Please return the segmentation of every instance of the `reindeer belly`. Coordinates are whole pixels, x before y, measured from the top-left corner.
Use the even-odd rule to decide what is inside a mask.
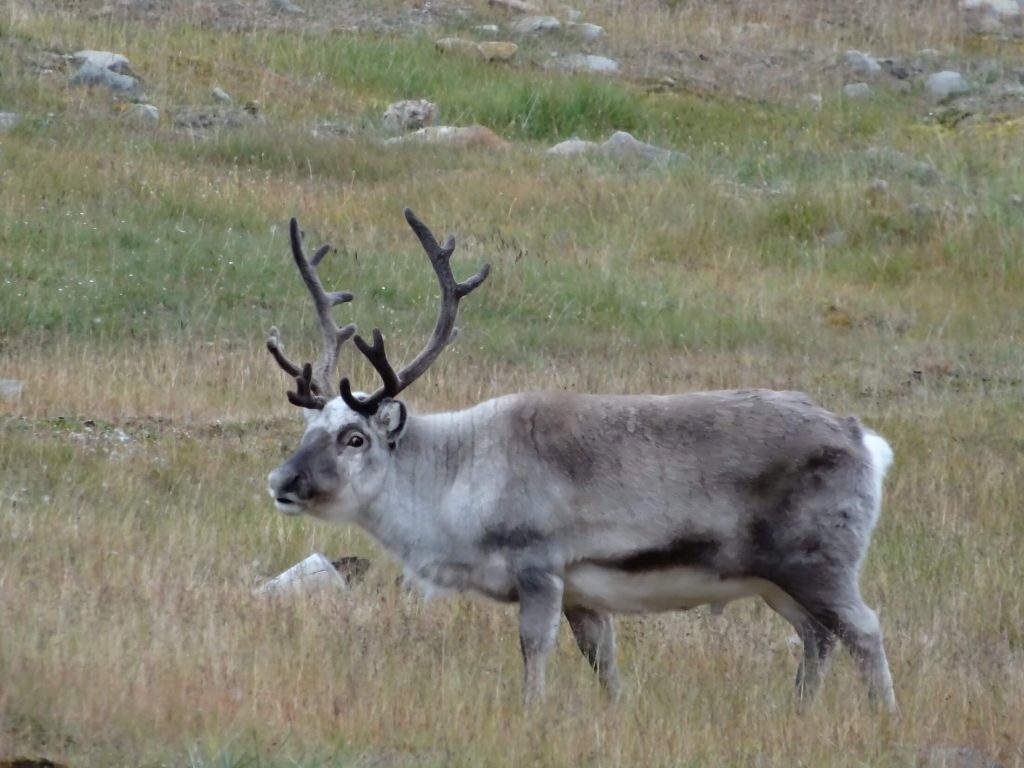
[[[708,569],[693,567],[673,567],[634,572],[584,562],[572,566],[566,571],[564,603],[569,606],[581,606],[604,612],[619,613],[644,613],[687,609],[707,604],[721,605],[736,599],[762,594],[771,587],[770,582],[757,578],[723,578],[715,572]]]

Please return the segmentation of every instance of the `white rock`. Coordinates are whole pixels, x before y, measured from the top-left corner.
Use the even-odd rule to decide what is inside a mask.
[[[555,145],[547,150],[545,154],[556,155],[573,155],[588,152],[597,149],[600,145],[594,142],[582,140],[577,137],[573,137]]]
[[[948,70],[930,74],[925,81],[925,88],[929,95],[939,101],[964,93],[969,90],[969,85],[959,72]]]
[[[0,112],[0,132],[9,131],[15,127],[21,119],[20,114],[11,112]]]
[[[499,6],[508,10],[526,13],[536,13],[540,10],[537,6],[524,0],[488,0],[489,4],[493,6]]]
[[[855,74],[864,78],[872,78],[878,75],[881,71],[881,66],[877,60],[869,54],[854,50],[848,50],[844,55],[844,59],[848,68]]]
[[[823,99],[821,95],[817,93],[810,93],[805,96],[805,101],[809,104],[817,108],[821,108],[823,104]]]
[[[849,98],[857,98],[865,96],[870,93],[870,87],[868,83],[863,82],[849,83],[843,87],[843,94]]]
[[[160,109],[152,104],[144,103],[139,103],[131,106],[124,114],[124,118],[147,123],[155,123],[159,121],[160,117]]]
[[[24,387],[24,381],[13,379],[0,379],[0,398],[8,400],[18,399],[22,394]]]
[[[349,588],[344,579],[327,557],[320,553],[314,553],[304,560],[267,582],[255,591],[256,596],[293,596],[323,591],[344,592]]]
[[[136,95],[141,91],[139,83],[136,78],[116,72],[88,61],[71,77],[70,84],[77,86],[83,85],[88,86],[94,86],[101,85],[109,87],[112,91],[129,94]]]
[[[612,59],[603,56],[588,54],[572,54],[556,58],[546,64],[546,68],[562,69],[574,72],[579,71],[586,71],[604,74],[614,74],[620,71],[620,64]]]
[[[500,34],[501,30],[499,26],[495,24],[485,24],[483,25],[479,25],[472,27],[473,31],[482,36],[487,36],[494,37]]]
[[[566,17],[568,22],[573,23],[578,22],[582,16],[582,12],[578,10],[570,8],[566,8],[565,11]]]
[[[224,103],[232,103],[232,98],[229,94],[219,87],[214,87],[211,92],[214,99],[219,102]]]
[[[1022,12],[1018,0],[962,0],[959,4],[960,9],[964,11],[977,11],[991,13],[1003,17],[1013,17],[1020,16]]]
[[[72,58],[79,64],[90,63],[98,67],[106,69],[119,65],[129,66],[129,61],[124,55],[107,51],[83,50],[73,54]]]
[[[569,22],[568,29],[572,34],[586,40],[596,41],[600,39],[604,36],[605,32],[604,28],[598,25],[590,23],[585,23]]]
[[[509,30],[516,34],[529,34],[541,32],[556,31],[561,28],[561,24],[558,19],[552,16],[528,16],[517,20],[509,25]]]
[[[300,15],[305,14],[305,10],[290,0],[271,0],[271,7],[275,12],[293,15]]]
[[[620,156],[638,156],[651,161],[664,163],[676,157],[685,157],[678,153],[639,141],[626,131],[616,131],[602,146],[603,150],[610,154]]]

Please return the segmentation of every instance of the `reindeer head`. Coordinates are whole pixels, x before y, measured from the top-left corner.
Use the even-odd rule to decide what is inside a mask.
[[[334,306],[353,300],[350,292],[327,293],[318,278],[317,267],[331,246],[321,246],[310,260],[303,253],[302,236],[295,218],[289,223],[293,257],[313,300],[323,338],[323,351],[315,364],[306,363],[301,369],[286,358],[277,328],[272,328],[266,345],[279,366],[297,381],[295,391],[286,392],[290,402],[305,409],[307,425],[300,448],[290,459],[270,473],[267,487],[278,509],[287,514],[307,514],[339,520],[352,519],[380,494],[407,421],[407,407],[395,397],[424,373],[456,335],[455,323],[459,301],[484,282],[490,270],[487,264],[462,284],[455,280],[449,262],[455,246],[452,236],[440,247],[430,230],[407,208],[404,217],[418,237],[432,265],[441,290],[441,303],[436,324],[426,347],[406,366],[396,373],[387,358],[382,333],[375,327],[370,344],[356,334],[353,324],[339,328],[329,313]],[[330,384],[342,345],[352,336],[359,351],[369,360],[384,382],[371,396],[353,392],[348,378],[341,378],[337,397]]]

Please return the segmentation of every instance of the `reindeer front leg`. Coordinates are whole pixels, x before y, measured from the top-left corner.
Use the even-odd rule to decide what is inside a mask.
[[[519,628],[521,647],[524,663],[524,701],[528,705],[541,701],[544,696],[546,666],[548,657],[555,643],[561,615],[564,584],[561,577],[537,567],[527,567],[516,572],[514,577],[519,601]]]

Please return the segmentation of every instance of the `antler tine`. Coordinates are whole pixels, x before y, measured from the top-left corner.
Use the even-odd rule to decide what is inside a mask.
[[[322,335],[323,349],[315,364],[307,364],[301,369],[287,358],[282,347],[280,333],[276,326],[271,328],[266,344],[269,351],[281,368],[296,380],[297,391],[287,393],[289,402],[307,408],[321,409],[333,395],[331,381],[341,347],[355,332],[355,326],[350,324],[339,328],[331,315],[331,310],[334,306],[351,301],[354,295],[346,291],[328,292],[323,288],[316,269],[324,257],[331,249],[329,245],[322,245],[314,254],[311,259],[307,259],[302,247],[303,234],[299,228],[297,220],[293,217],[290,221],[290,239],[293,258],[313,301]]]
[[[331,380],[334,374],[341,346],[354,335],[356,328],[351,324],[339,328],[331,314],[331,309],[335,306],[351,301],[354,295],[348,291],[328,292],[324,289],[317,272],[317,267],[330,249],[330,245],[324,245],[317,249],[312,258],[307,260],[302,247],[303,234],[299,229],[297,218],[290,219],[290,235],[293,258],[313,301],[321,331],[323,350],[312,368],[311,389],[329,399],[334,396]]]
[[[362,413],[374,413],[384,397],[393,397],[410,385],[426,371],[444,348],[455,339],[455,324],[459,301],[482,284],[489,274],[490,265],[485,263],[478,272],[464,282],[457,282],[451,270],[450,259],[455,247],[455,239],[450,234],[443,246],[438,244],[432,232],[408,207],[404,211],[407,222],[416,234],[430,261],[441,289],[441,304],[435,326],[426,347],[406,366],[396,374],[387,359],[379,328],[373,331],[374,344],[370,345],[357,335],[354,342],[382,377],[384,385],[367,398],[361,400],[353,397],[347,379],[342,381],[341,395],[350,408]]]

